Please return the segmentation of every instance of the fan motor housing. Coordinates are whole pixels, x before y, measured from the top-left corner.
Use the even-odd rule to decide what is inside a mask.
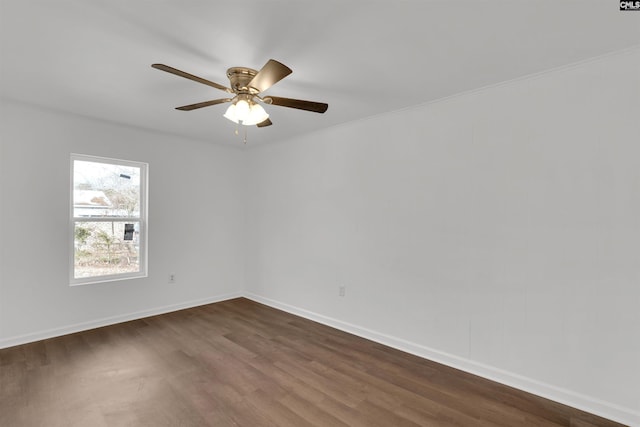
[[[256,94],[260,92],[255,89],[248,86],[251,81],[258,72],[258,71],[250,68],[244,67],[232,67],[227,70],[227,76],[230,80],[231,88],[237,93],[247,93]]]

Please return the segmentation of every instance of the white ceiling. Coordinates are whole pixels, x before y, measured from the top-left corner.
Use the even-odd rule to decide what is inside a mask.
[[[224,144],[242,144],[234,134],[235,125],[222,117],[227,106],[219,105],[188,112],[173,110],[177,106],[224,97],[226,93],[149,67],[157,61],[228,86],[225,71],[233,65],[260,69],[269,58],[278,59],[295,72],[264,93],[328,103],[330,107],[325,115],[273,106],[266,107],[275,125],[265,128],[249,127],[249,144],[261,144],[425,102],[555,68],[640,45],[640,13],[618,11],[618,0],[405,0],[369,1],[299,0],[295,1],[239,0],[231,1],[175,0],[0,0],[0,97],[124,124]]]

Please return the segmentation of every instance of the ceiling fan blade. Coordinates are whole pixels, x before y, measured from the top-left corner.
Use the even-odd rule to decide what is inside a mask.
[[[201,108],[219,104],[232,101],[232,99],[230,98],[225,98],[223,99],[219,99],[193,104],[177,107],[175,108],[178,110],[185,111],[189,111]]]
[[[264,127],[272,125],[272,123],[270,119],[268,118],[262,122],[257,124],[257,127]]]
[[[248,86],[252,87],[260,92],[264,91],[288,75],[292,73],[291,69],[285,65],[271,58],[252,79]]]
[[[303,100],[271,96],[263,98],[264,102],[274,105],[281,106],[298,109],[320,113],[324,113],[328,108],[328,104]]]
[[[222,85],[191,74],[185,72],[169,66],[162,64],[152,64],[152,67],[172,74],[186,78],[190,80],[198,82],[215,88],[226,92],[233,93],[232,90]]]

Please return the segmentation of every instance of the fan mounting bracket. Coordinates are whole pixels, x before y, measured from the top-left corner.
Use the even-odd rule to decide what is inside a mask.
[[[250,68],[244,67],[232,67],[227,70],[227,76],[229,79],[232,88],[235,93],[246,93],[252,95],[259,93],[259,91],[254,88],[248,86],[252,80],[258,73],[258,71]]]

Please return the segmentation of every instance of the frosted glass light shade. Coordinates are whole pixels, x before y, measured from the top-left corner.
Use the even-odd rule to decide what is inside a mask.
[[[245,100],[241,99],[236,102],[236,104],[235,113],[238,120],[243,122],[246,121],[249,116],[251,111],[249,103]]]
[[[266,120],[269,116],[262,106],[252,101],[239,100],[237,103],[231,104],[225,112],[224,117],[236,123],[248,126],[260,123]]]
[[[236,106],[235,104],[231,104],[227,109],[223,116],[228,119],[236,123],[238,122],[236,115]]]

